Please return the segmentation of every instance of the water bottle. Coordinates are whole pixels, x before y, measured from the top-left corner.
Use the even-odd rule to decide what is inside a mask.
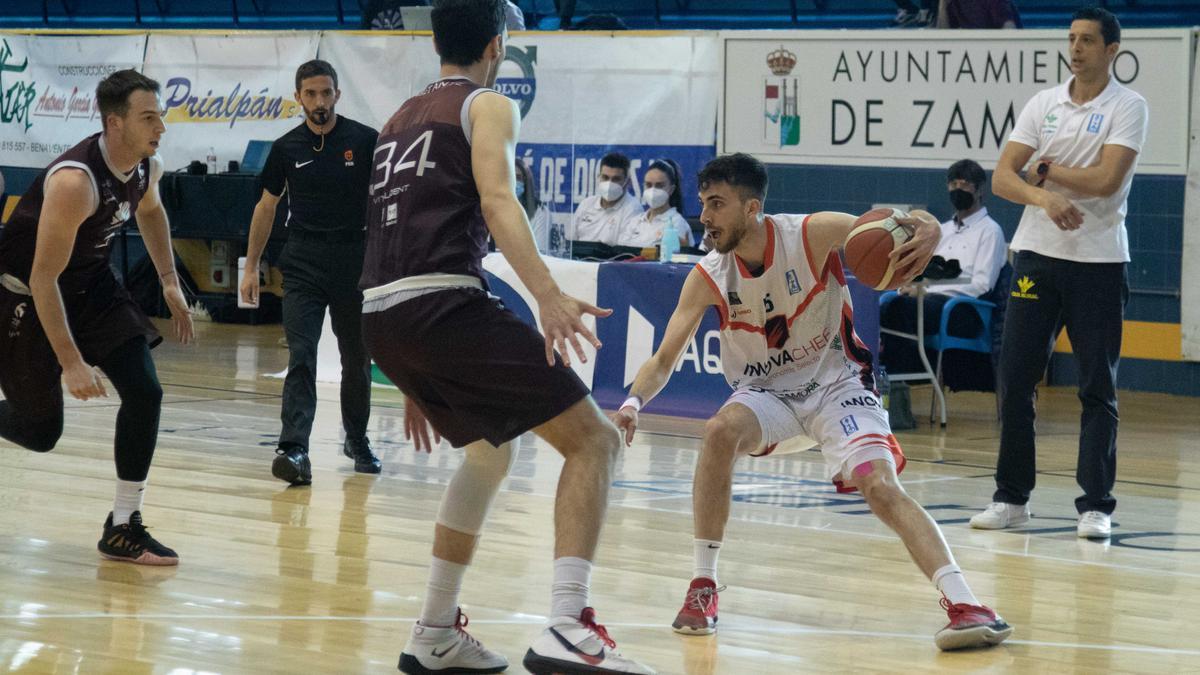
[[[214,148],[210,146],[206,160],[209,174],[217,174],[217,157]]]
[[[674,221],[669,221],[664,227],[662,233],[662,237],[660,245],[660,251],[659,262],[670,262],[673,255],[679,251],[679,235],[676,229]]]

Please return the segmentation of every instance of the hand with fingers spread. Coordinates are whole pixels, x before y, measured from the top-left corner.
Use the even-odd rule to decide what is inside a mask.
[[[177,283],[166,283],[163,287],[163,295],[169,309],[176,337],[183,344],[191,344],[194,340],[194,323],[186,299]]]
[[[612,309],[602,309],[556,290],[552,295],[538,299],[540,324],[545,338],[545,351],[548,364],[554,365],[554,351],[557,349],[567,367],[571,366],[571,357],[567,347],[569,343],[581,362],[587,363],[587,357],[578,339],[580,335],[597,350],[601,348],[601,343],[582,321],[582,317],[586,314],[602,318],[611,315]]]
[[[906,243],[894,249],[889,255],[895,266],[895,274],[906,282],[917,276],[925,269],[937,248],[941,238],[941,226],[932,215],[923,211],[916,211],[908,216],[895,219],[899,224],[913,229],[913,234]]]
[[[417,452],[424,451],[430,454],[434,446],[441,443],[441,438],[436,429],[432,429],[423,411],[416,403],[409,399],[404,405],[404,420],[405,438],[412,441]]]
[[[1058,193],[1046,191],[1040,203],[1047,215],[1059,229],[1066,231],[1078,230],[1082,225],[1084,218],[1083,214],[1070,200]]]
[[[62,378],[64,385],[73,398],[83,401],[100,397],[107,397],[107,393],[101,378],[101,373],[99,369],[81,360],[63,369]]]
[[[629,405],[625,405],[611,415],[610,419],[621,432],[627,446],[631,445],[639,420],[639,412],[636,407]]]

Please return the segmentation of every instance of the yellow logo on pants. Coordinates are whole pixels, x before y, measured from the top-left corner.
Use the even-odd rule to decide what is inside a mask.
[[[1011,293],[1012,297],[1022,299],[1037,300],[1039,295],[1028,292],[1035,285],[1034,281],[1028,278],[1028,276],[1024,276],[1016,281],[1019,290],[1016,290]]]

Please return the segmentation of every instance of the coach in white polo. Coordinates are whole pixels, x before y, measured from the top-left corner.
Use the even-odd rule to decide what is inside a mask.
[[[1060,86],[1039,92],[1024,108],[994,170],[994,194],[1026,206],[1011,247],[1016,253],[1001,354],[1002,427],[993,504],[970,520],[973,528],[996,529],[1021,525],[1029,520],[1028,500],[1035,483],[1034,389],[1043,376],[1060,326],[1066,328],[1077,361],[1082,414],[1076,479],[1084,494],[1074,501],[1080,516],[1077,532],[1080,537],[1107,538],[1116,501],[1111,492],[1115,482],[1118,411],[1115,384],[1121,344],[1124,305],[1128,296],[1126,265],[1130,258],[1125,221],[1128,195],[1138,156],[1146,136],[1148,109],[1143,97],[1120,84],[1109,73],[1119,49],[1120,26],[1115,16],[1103,9],[1089,8],[1075,12],[1068,37],[1072,78]],[[1024,180],[1018,173],[1032,159]]]

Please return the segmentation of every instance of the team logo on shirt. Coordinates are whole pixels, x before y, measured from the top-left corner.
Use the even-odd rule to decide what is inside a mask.
[[[345,166],[355,166],[353,150],[348,149],[344,153]]]
[[[853,415],[848,415],[840,420],[841,426],[845,435],[849,435],[860,430]]]
[[[1055,132],[1058,127],[1059,118],[1052,112],[1049,112],[1044,118],[1042,131],[1047,134]]]
[[[1034,287],[1035,282],[1026,275],[1016,281],[1019,290],[1012,291],[1011,296],[1015,298],[1031,300],[1037,300],[1039,295],[1028,292]]]
[[[1087,127],[1087,131],[1090,133],[1099,133],[1104,117],[1104,115],[1100,113],[1091,114]]]
[[[8,333],[8,337],[11,338],[17,337],[20,333],[20,326],[27,307],[27,303],[21,301],[14,309],[12,318],[10,321],[10,328]]]
[[[789,294],[794,295],[800,292],[801,290],[797,275],[794,269],[787,271],[785,275],[787,282]]]

